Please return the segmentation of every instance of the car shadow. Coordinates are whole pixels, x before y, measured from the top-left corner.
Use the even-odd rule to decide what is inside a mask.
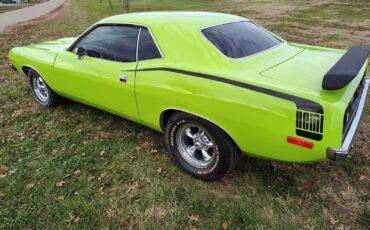
[[[330,180],[330,183],[340,182],[339,176],[344,174],[350,177],[354,170],[353,163],[361,162],[361,159],[353,159],[343,162],[324,161],[312,163],[285,163],[251,157],[243,154],[242,158],[232,172],[221,180],[213,183],[223,186],[230,183],[235,183],[241,186],[248,185],[267,188],[267,192],[269,192],[280,195],[285,195],[306,192],[316,193],[320,190],[320,186],[325,186]],[[78,110],[86,116],[97,116],[102,120],[110,120],[110,123],[114,123],[114,126],[109,126],[107,131],[113,131],[118,127],[124,127],[135,131],[136,135],[140,136],[141,141],[149,142],[151,146],[161,150],[158,154],[167,154],[167,150],[164,141],[163,134],[124,118],[74,101],[67,100],[60,106],[62,110],[74,111]],[[177,170],[179,174],[185,174],[181,170]],[[167,161],[171,161],[170,156]],[[174,163],[172,167],[177,167]]]

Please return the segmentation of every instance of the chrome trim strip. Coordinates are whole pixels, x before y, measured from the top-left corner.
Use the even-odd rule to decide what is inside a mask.
[[[23,65],[22,68],[22,72],[25,74],[26,78],[27,77],[29,76],[25,73],[24,72],[23,69],[25,67],[29,68],[35,71],[36,73],[37,71],[37,75],[38,74],[45,80],[40,73],[36,68],[30,65]]]
[[[136,62],[140,61],[139,60],[138,58],[139,48],[140,39],[141,29],[143,28],[139,28],[138,37],[137,36],[136,51]]]
[[[149,26],[145,26],[148,30],[157,48],[160,53],[162,60],[164,57],[164,56],[161,49],[160,48],[154,36],[154,35],[151,30]]]
[[[352,146],[353,141],[359,126],[365,105],[368,90],[370,82],[370,78],[368,76],[366,79],[365,77],[365,82],[363,90],[361,94],[361,97],[355,117],[353,119],[352,123],[340,149],[332,148],[328,148],[326,153],[328,159],[335,160],[342,157],[346,157],[348,154]]]
[[[211,46],[212,46],[224,57],[230,60],[238,61],[239,60],[243,60],[249,58],[253,58],[251,57],[257,56],[261,54],[266,53],[284,44],[286,44],[286,41],[280,37],[256,23],[255,22],[248,19],[244,19],[246,20],[228,22],[219,24],[212,25],[210,26],[202,27],[199,32]],[[281,43],[268,49],[258,53],[239,58],[232,58],[227,56],[220,51],[208,38],[204,35],[202,31],[209,28],[233,23],[237,23],[240,22],[249,22],[254,24],[281,41]]]
[[[343,143],[342,148],[347,149],[349,149],[351,145],[353,139],[355,135],[361,119],[363,112],[366,100],[368,88],[370,83],[370,78],[366,78],[365,81],[364,89],[363,89],[359,105],[358,104],[358,109],[354,118],[351,126]]]

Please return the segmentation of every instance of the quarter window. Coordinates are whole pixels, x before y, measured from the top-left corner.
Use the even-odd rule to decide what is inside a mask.
[[[236,22],[211,27],[202,30],[203,35],[220,51],[225,55],[231,58],[241,58],[259,53],[269,49],[282,43],[282,41],[259,26],[251,22]]]
[[[138,60],[140,61],[152,59],[161,58],[161,55],[150,33],[147,28],[142,28],[140,32],[139,47],[138,56]]]
[[[116,26],[104,25],[96,28],[89,33],[79,41],[75,47],[83,47],[86,51],[86,55],[97,58],[121,62],[136,62],[136,53],[137,43],[139,28],[131,26]]]

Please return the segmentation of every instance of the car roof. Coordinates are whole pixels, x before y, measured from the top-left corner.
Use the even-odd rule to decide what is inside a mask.
[[[122,24],[130,24],[148,26],[153,37],[163,56],[163,65],[167,61],[173,65],[178,65],[185,69],[194,68],[198,65],[201,67],[211,65],[218,58],[222,64],[226,60],[219,52],[203,35],[199,30],[212,26],[234,22],[245,21],[250,21],[242,17],[223,13],[199,12],[154,12],[132,13],[117,15],[106,18],[96,23],[97,24],[113,23]]]
[[[151,27],[171,25],[178,25],[190,27],[197,28],[197,29],[209,26],[226,23],[238,21],[243,21],[248,20],[242,17],[234,15],[223,13],[204,12],[178,11],[172,12],[151,12],[131,13],[112,16],[104,19],[98,22],[98,24],[105,23],[126,23],[144,25]]]

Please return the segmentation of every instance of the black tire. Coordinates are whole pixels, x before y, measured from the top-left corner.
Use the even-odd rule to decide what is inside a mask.
[[[241,152],[231,138],[220,128],[214,124],[204,119],[187,113],[177,112],[170,117],[165,128],[165,133],[166,145],[173,159],[180,168],[195,178],[207,181],[214,181],[219,179],[229,173],[237,164],[241,156]],[[209,163],[206,162],[202,150],[197,148],[194,154],[189,154],[190,159],[183,150],[191,148],[183,148],[183,143],[188,142],[193,148],[200,145],[195,145],[195,134],[199,136],[199,132],[192,135],[190,130],[195,130],[196,133],[197,126],[199,130],[204,130],[203,134],[205,134],[207,143],[212,142],[212,146],[207,149],[212,153],[208,155],[212,157]],[[184,132],[192,137],[186,142],[187,135],[183,135]],[[205,165],[198,166],[204,162]],[[203,143],[204,146],[207,146]]]
[[[57,105],[61,102],[62,98],[51,89],[46,82],[35,70],[31,69],[29,69],[27,74],[28,76],[29,85],[34,96],[34,97],[38,104],[44,107],[53,107]],[[39,88],[35,82],[35,81],[39,81],[37,80],[41,80],[44,87],[43,92],[41,92],[41,97]]]

